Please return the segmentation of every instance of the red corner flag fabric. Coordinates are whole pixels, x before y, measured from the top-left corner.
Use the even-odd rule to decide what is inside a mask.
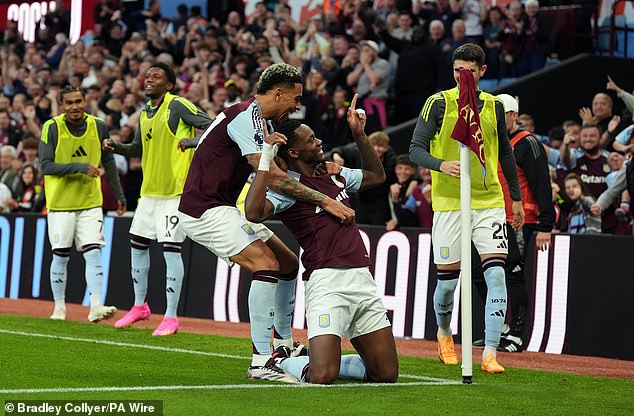
[[[477,95],[474,77],[470,70],[461,68],[459,78],[459,97],[458,102],[459,114],[458,119],[452,132],[451,137],[457,140],[470,148],[477,156],[483,168],[483,180],[486,175],[486,164],[484,146],[478,109]]]

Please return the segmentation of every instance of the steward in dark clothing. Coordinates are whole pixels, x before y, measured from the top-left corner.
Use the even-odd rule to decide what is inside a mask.
[[[351,203],[356,212],[355,220],[359,224],[379,225],[384,226],[391,217],[390,209],[388,200],[389,194],[389,185],[395,181],[394,169],[396,161],[396,153],[389,145],[387,151],[380,157],[387,179],[383,184],[377,187],[356,193],[354,198],[351,198]],[[353,169],[361,168],[361,156],[356,143],[351,143],[346,145],[337,147],[327,154],[331,157],[335,153],[340,155],[345,161],[345,167]]]
[[[450,73],[439,48],[432,44],[427,38],[422,27],[416,26],[413,30],[411,41],[398,39],[392,36],[386,31],[379,32],[381,38],[390,49],[399,54],[398,62],[396,70],[395,89],[395,114],[394,125],[417,117],[428,97],[438,91],[439,87],[447,83],[442,79]]]

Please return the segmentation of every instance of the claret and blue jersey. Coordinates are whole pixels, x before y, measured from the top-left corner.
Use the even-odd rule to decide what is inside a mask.
[[[302,256],[302,262],[306,270],[303,277],[305,281],[315,269],[334,267],[356,268],[369,266],[371,262],[357,226],[354,222],[350,225],[345,225],[341,223],[340,219],[312,204],[296,200],[269,190],[266,198],[273,204],[275,212],[298,241],[304,252]],[[339,175],[301,176],[297,173],[289,171],[290,175],[306,186],[350,206],[348,192],[353,193],[360,189],[363,178],[362,170],[344,168]]]

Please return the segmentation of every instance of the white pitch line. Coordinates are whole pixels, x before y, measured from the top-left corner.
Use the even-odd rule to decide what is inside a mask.
[[[158,346],[139,344],[135,344],[93,339],[68,337],[56,335],[15,331],[13,331],[0,329],[0,333],[46,338],[56,339],[68,341],[85,342],[89,343],[102,344],[114,346],[139,348],[169,352],[175,352],[217,357],[222,358],[241,359],[248,360],[250,357],[232,355],[183,349],[179,348],[171,348]]]
[[[446,385],[461,385],[461,381],[455,381],[445,380],[441,382],[434,382],[428,381],[405,383],[383,384],[385,383],[363,383],[324,385],[306,383],[288,384],[245,384],[223,385],[159,386],[136,386],[116,387],[56,388],[0,390],[0,394],[60,393],[79,392],[114,392],[137,391],[157,391],[180,390],[222,390],[255,389],[306,388],[348,388],[371,387],[402,387],[423,386]]]
[[[244,360],[250,360],[250,357],[208,352],[178,348],[173,348],[149,345],[118,342],[112,341],[83,338],[68,337],[57,335],[16,331],[0,329],[0,333],[25,336],[55,339],[67,341],[83,342],[115,346],[137,348],[155,350],[166,352],[184,353],[189,354]],[[422,385],[434,384],[443,385],[462,384],[459,382],[442,378],[414,375],[400,374],[398,377],[425,381]],[[223,385],[217,386],[213,385],[211,386],[176,386],[174,387],[193,388],[209,388],[216,389],[223,388]],[[364,385],[371,386],[376,385],[371,383],[363,384],[351,384],[350,386]],[[261,385],[267,388],[274,387],[278,387],[281,385]],[[394,384],[379,384],[375,386],[381,386],[385,385],[394,386]],[[28,393],[30,390],[20,391],[15,390],[16,393],[23,392]],[[49,392],[50,388],[45,391],[38,390],[33,392]],[[11,390],[0,390],[0,393],[5,393]],[[56,390],[67,391],[63,389],[52,389],[54,393]],[[84,391],[82,390],[70,389],[69,391]],[[406,383],[413,385],[420,385],[416,383]],[[262,388],[260,387],[244,387],[247,388]],[[101,391],[99,390],[86,390],[89,391]],[[133,390],[141,388],[129,388]],[[171,387],[169,386],[158,386],[161,387]],[[339,385],[343,387],[349,385]],[[156,388],[158,390],[164,388]]]

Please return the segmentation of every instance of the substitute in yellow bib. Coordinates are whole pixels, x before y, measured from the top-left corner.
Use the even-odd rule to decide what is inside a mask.
[[[205,130],[213,122],[208,115],[191,102],[170,92],[177,82],[173,69],[162,63],[155,63],[145,73],[145,91],[149,101],[141,113],[138,128],[131,144],[120,144],[110,140],[104,141],[104,148],[130,157],[141,157],[143,176],[139,203],[130,229],[131,247],[131,272],[135,296],[133,307],[124,317],[115,323],[115,327],[125,327],[150,316],[150,309],[146,301],[150,263],[149,246],[151,240],[155,240],[162,244],[166,268],[166,293],[167,307],[163,321],[154,332],[155,337],[170,335],[178,330],[177,310],[184,272],[184,268],[181,256],[181,246],[186,237],[180,225],[177,210],[194,151],[191,147],[196,145],[195,129]]]
[[[81,89],[69,87],[62,92],[61,99],[64,113],[46,122],[43,126],[39,151],[42,172],[45,176],[44,186],[48,211],[48,233],[53,252],[53,258],[50,269],[50,279],[55,305],[51,319],[63,320],[66,316],[65,303],[65,292],[67,276],[67,266],[73,244],[82,252],[86,262],[85,276],[90,295],[90,306],[89,321],[96,322],[110,316],[116,311],[115,307],[102,305],[102,284],[103,274],[100,251],[104,244],[101,180],[98,165],[102,165],[109,181],[116,193],[119,216],[125,212],[126,204],[112,154],[102,151],[102,141],[109,138],[106,126],[102,120],[85,113],[86,102],[84,93]]]
[[[460,192],[460,166],[458,141],[450,137],[458,118],[458,101],[460,90],[460,68],[471,72],[475,82],[486,164],[486,178],[483,177],[481,164],[476,156],[470,151],[472,240],[480,255],[484,276],[487,286],[487,296],[485,300],[485,348],[483,353],[482,370],[492,373],[501,373],[506,370],[496,362],[496,352],[505,318],[507,298],[504,269],[508,248],[504,200],[497,172],[499,163],[508,182],[515,217],[514,225],[519,227],[524,223],[520,189],[513,151],[509,141],[505,119],[505,111],[502,102],[491,95],[477,89],[479,79],[486,71],[484,52],[480,46],[470,43],[457,48],[452,58],[454,78],[457,84],[455,88],[440,92],[428,98],[419,116],[410,147],[410,160],[432,170],[432,208],[434,212],[432,235],[434,258],[438,271],[438,281],[434,295],[434,307],[438,328],[438,351],[440,360],[446,364],[457,364],[458,360],[454,348],[451,324],[454,294],[460,272],[461,247]]]

